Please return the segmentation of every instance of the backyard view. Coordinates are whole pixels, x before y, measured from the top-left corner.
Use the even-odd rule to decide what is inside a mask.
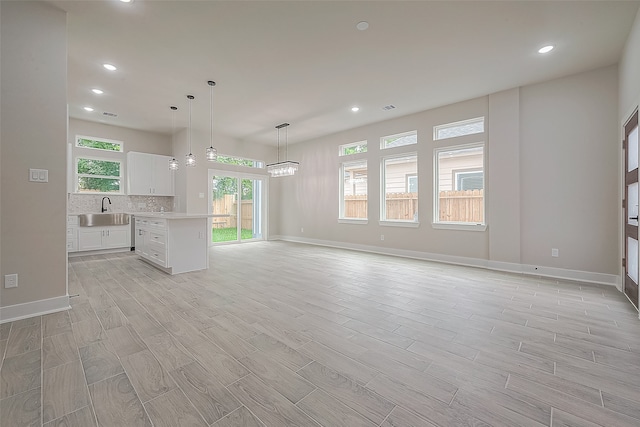
[[[213,181],[212,214],[221,216],[212,218],[212,241],[216,243],[248,240],[261,237],[259,214],[259,207],[261,180],[244,179],[228,176],[214,176]],[[258,202],[254,203],[254,195]],[[238,206],[238,197],[241,201]],[[240,227],[240,233],[237,232]]]

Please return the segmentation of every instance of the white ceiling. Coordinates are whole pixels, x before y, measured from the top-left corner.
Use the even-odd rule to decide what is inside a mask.
[[[209,80],[217,81],[214,90],[214,131],[245,141],[275,144],[275,125],[289,121],[289,143],[293,143],[511,88],[617,63],[640,1],[559,2],[403,1],[150,1],[136,0],[129,5],[116,0],[98,1],[50,1],[68,13],[69,116],[143,130],[167,133],[171,131],[170,105],[178,106],[177,122],[179,127],[187,126],[187,94],[193,94],[193,126],[209,131]],[[548,55],[537,54],[538,47],[553,43],[557,48]],[[104,62],[114,63],[119,71],[109,72],[101,67]],[[368,31],[356,30],[358,21],[369,21]],[[90,93],[94,86],[106,91],[101,97]],[[116,119],[102,116],[105,111],[119,114]],[[382,111],[383,105],[394,104],[395,110]],[[96,108],[91,114],[82,109],[87,105]],[[356,114],[349,109],[355,104],[361,108]]]

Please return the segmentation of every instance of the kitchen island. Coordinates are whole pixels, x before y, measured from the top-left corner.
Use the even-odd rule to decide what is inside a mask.
[[[152,265],[169,274],[176,274],[206,269],[209,267],[208,246],[209,224],[209,218],[219,215],[203,214],[169,213],[135,213],[135,252]]]

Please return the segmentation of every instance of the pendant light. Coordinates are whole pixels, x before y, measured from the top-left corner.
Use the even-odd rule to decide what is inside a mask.
[[[195,97],[192,95],[186,95],[189,100],[189,118],[188,137],[189,153],[186,157],[186,167],[196,167],[196,159],[192,152],[191,139],[192,141],[192,129],[191,125],[192,113],[192,101]]]
[[[217,161],[217,150],[213,146],[213,88],[216,84],[215,82],[210,80],[208,84],[210,87],[210,146],[206,150],[206,159],[209,161]]]
[[[173,146],[173,142],[175,133],[175,117],[176,111],[178,108],[174,106],[169,107],[172,111],[172,144]],[[169,169],[172,170],[178,170],[179,164],[175,157],[171,157],[173,158],[169,161]]]
[[[267,170],[271,177],[275,177],[290,176],[295,174],[299,166],[299,162],[289,161],[288,158],[288,129],[289,123],[284,123],[276,126],[277,132],[277,162],[272,164],[267,165]],[[284,128],[285,130],[285,161],[281,162],[279,158],[280,148],[280,130]]]

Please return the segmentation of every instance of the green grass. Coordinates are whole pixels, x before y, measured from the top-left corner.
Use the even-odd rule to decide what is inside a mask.
[[[222,242],[233,241],[237,240],[237,228],[212,228],[212,242]],[[248,229],[241,229],[241,239],[251,239],[253,236],[252,230]]]

